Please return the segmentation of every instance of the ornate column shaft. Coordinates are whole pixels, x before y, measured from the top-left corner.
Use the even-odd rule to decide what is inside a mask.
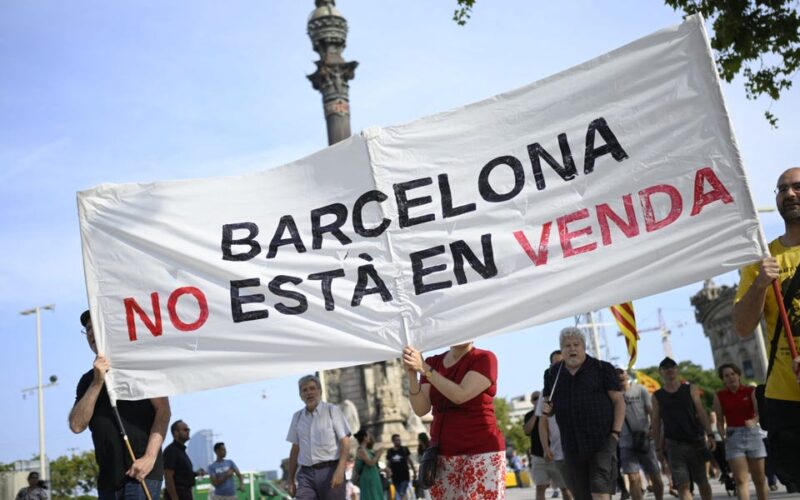
[[[335,0],[315,0],[316,8],[311,14],[308,21],[308,34],[311,39],[314,51],[320,55],[320,60],[316,61],[317,70],[312,74],[307,76],[313,87],[322,94],[323,106],[327,127],[329,146],[350,136],[349,81],[355,77],[356,61],[345,62],[341,54],[346,46],[347,22],[335,6]]]

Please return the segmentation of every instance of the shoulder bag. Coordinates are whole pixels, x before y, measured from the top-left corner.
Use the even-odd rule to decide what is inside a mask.
[[[434,445],[430,446],[424,450],[423,455],[420,461],[418,478],[420,487],[426,490],[431,488],[435,484],[438,464],[438,442]],[[445,404],[442,414],[442,418],[440,422],[438,435],[440,438],[445,414],[449,405]]]

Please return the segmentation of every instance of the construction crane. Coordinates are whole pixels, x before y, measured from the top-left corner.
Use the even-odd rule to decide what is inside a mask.
[[[603,359],[601,348],[601,336],[604,343],[606,358],[609,358],[609,348],[606,340],[604,327],[608,326],[617,327],[616,323],[607,323],[602,321],[602,318],[596,318],[595,314],[600,314],[593,312],[587,313],[575,316],[575,326],[583,329],[588,332],[589,350],[597,359]],[[638,334],[656,331],[661,333],[663,351],[665,356],[674,358],[671,342],[671,330],[668,328],[661,308],[657,308],[658,322],[658,326],[647,328],[637,328]],[[684,320],[673,324],[679,328],[687,324]],[[618,332],[618,336],[623,336],[622,332]],[[596,319],[600,319],[599,323]]]
[[[658,326],[649,328],[636,328],[639,334],[648,332],[657,331],[661,333],[663,351],[666,357],[674,358],[671,342],[671,331],[667,326],[663,316],[662,309],[658,307],[657,311],[658,319]],[[680,328],[686,325],[686,321],[676,322],[675,325]],[[623,335],[620,331],[617,336],[621,336]]]

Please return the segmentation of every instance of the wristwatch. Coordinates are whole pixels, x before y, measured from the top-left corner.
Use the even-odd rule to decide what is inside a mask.
[[[423,373],[426,378],[426,379],[430,379],[433,373],[434,372],[430,369],[426,369],[428,370],[424,370]]]

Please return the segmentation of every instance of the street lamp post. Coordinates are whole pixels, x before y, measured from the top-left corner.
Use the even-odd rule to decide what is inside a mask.
[[[41,345],[41,327],[40,310],[54,310],[55,305],[53,304],[43,306],[38,306],[32,309],[21,311],[20,314],[25,315],[35,314],[36,318],[37,359],[38,381],[37,389],[38,393],[38,408],[39,430],[39,451],[40,475],[43,479],[47,479],[47,470],[45,466],[45,448],[44,415],[43,391],[42,376]]]

